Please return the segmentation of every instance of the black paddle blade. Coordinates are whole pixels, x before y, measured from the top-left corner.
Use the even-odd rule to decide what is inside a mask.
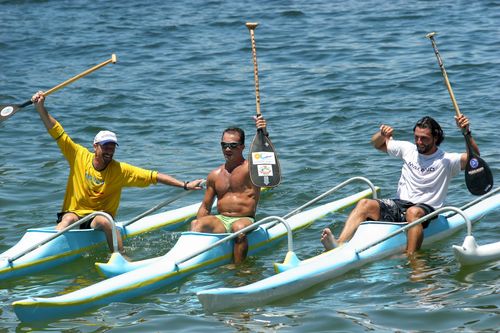
[[[249,159],[250,177],[251,181],[255,186],[264,187],[275,187],[281,182],[281,173],[278,158],[273,145],[268,137],[264,133],[263,131],[259,129],[254,138],[251,146],[248,161]]]
[[[19,105],[0,105],[0,122],[1,122],[9,118],[17,112],[24,107],[29,105],[33,103],[32,102],[31,100]]]
[[[468,136],[464,135],[466,141],[468,153],[468,159],[467,164],[465,170],[465,182],[468,189],[471,194],[476,195],[482,195],[490,191],[493,187],[493,176],[491,171],[487,163],[474,152],[470,144]]]

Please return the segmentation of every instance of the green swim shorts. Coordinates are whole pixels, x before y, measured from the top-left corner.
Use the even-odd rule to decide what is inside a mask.
[[[230,233],[231,231],[232,224],[236,221],[240,219],[244,218],[248,219],[252,224],[255,220],[253,217],[233,217],[221,215],[220,214],[218,215],[214,215],[224,224],[226,231],[226,232]]]

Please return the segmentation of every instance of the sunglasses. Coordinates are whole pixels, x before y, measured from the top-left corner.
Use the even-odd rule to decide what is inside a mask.
[[[238,142],[221,142],[221,145],[222,149],[231,148],[229,149],[234,149],[238,147],[238,146],[242,144]]]

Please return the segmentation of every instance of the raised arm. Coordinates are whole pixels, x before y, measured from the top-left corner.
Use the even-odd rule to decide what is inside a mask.
[[[381,125],[380,130],[375,133],[372,137],[371,139],[371,143],[376,149],[381,151],[383,152],[387,152],[387,142],[392,139],[393,132],[393,128],[389,126],[385,125]]]
[[[49,114],[44,105],[45,97],[43,94],[44,93],[40,91],[33,95],[32,100],[35,105],[36,109],[46,128],[48,130],[52,129],[55,125],[57,121]]]

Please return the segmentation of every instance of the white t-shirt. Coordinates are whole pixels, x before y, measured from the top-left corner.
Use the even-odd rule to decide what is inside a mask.
[[[400,158],[404,161],[400,179],[398,185],[397,198],[410,201],[414,203],[425,203],[435,208],[439,208],[443,206],[446,199],[448,188],[451,178],[459,174],[461,167],[460,163],[461,153],[447,153],[439,148],[434,154],[430,155],[419,154],[416,145],[407,141],[389,140],[387,143],[387,151],[389,155]]]

